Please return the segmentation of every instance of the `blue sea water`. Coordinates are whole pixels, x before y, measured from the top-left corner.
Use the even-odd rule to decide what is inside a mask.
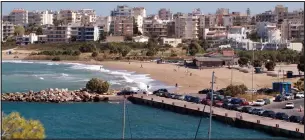
[[[2,110],[7,114],[13,111],[20,112],[22,116],[28,119],[35,119],[41,121],[45,127],[47,138],[121,138],[122,136],[123,107],[121,103],[68,103],[58,104],[44,103],[2,102]],[[165,86],[163,83],[150,79],[148,75],[142,75],[121,70],[113,70],[98,66],[92,65],[70,64],[61,64],[50,62],[9,61],[2,62],[2,92],[24,92],[30,90],[36,91],[48,88],[61,88],[78,89],[84,86],[87,80],[93,77],[99,77],[111,82],[113,87],[119,89],[125,86],[129,86],[135,88],[145,88],[147,84],[153,88],[151,90]],[[127,103],[126,128],[125,138],[194,138],[197,127],[199,121],[199,117],[184,115],[158,109]],[[267,134],[256,130],[236,128],[213,120],[212,125],[212,138],[275,138]],[[208,126],[208,118],[203,118],[197,138],[207,138]]]

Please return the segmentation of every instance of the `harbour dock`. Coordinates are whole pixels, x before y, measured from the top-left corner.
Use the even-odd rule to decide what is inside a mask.
[[[240,112],[217,107],[212,107],[213,120],[221,121],[221,122],[237,127],[242,128],[255,129],[275,136],[279,136],[293,138],[304,138],[304,124],[293,123],[281,120],[274,119]],[[138,104],[150,106],[157,108],[169,110],[178,113],[191,115],[198,116],[208,116],[210,112],[210,106],[206,105],[193,103],[179,100],[176,100],[168,98],[160,97],[153,95],[134,94],[134,95],[128,97],[129,101],[135,104]]]

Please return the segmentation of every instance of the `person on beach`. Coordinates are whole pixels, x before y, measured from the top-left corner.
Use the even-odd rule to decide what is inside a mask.
[[[178,85],[177,82],[175,86],[177,89]]]
[[[101,65],[100,67],[100,71],[102,69]]]
[[[147,89],[149,89],[149,85],[147,85]]]
[[[192,73],[190,73],[190,76],[192,76]]]
[[[141,68],[143,68],[142,64],[141,63]]]

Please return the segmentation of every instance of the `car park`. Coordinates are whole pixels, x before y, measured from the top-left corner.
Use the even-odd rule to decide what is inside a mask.
[[[288,102],[287,104],[286,102],[285,108],[288,109],[293,109],[294,107],[294,103],[290,102]]]
[[[265,105],[265,101],[263,99],[260,99],[256,100],[253,104],[253,106],[261,106]]]
[[[294,98],[292,94],[285,94],[284,97],[285,100],[293,100]]]
[[[191,101],[191,97],[193,96],[186,95],[184,99],[185,101],[190,102]]]
[[[184,95],[180,95],[178,99],[179,100],[184,100],[185,98],[185,96]]]
[[[223,103],[224,102],[218,100],[216,101],[215,102],[214,106],[218,107],[222,107]]]
[[[241,98],[241,102],[242,101],[240,105],[245,106],[249,105],[249,103],[245,98]]]
[[[281,120],[287,120],[288,121],[289,120],[289,116],[285,113],[281,112],[277,112],[275,115],[275,118]]]
[[[271,103],[270,99],[264,98],[263,100],[265,101],[265,105],[267,105]]]
[[[199,97],[191,97],[191,100],[190,101],[194,103],[198,103],[197,104],[201,102],[199,101],[201,101]]]
[[[267,110],[263,112],[262,115],[262,116],[271,118],[275,118],[275,112],[270,110]]]
[[[297,123],[301,123],[302,122],[302,118],[299,116],[298,116],[293,115],[289,117],[289,121],[292,122]]]

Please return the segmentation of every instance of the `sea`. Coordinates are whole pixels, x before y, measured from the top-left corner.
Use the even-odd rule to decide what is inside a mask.
[[[151,91],[160,88],[166,88],[173,91],[174,86],[167,85],[159,81],[153,79],[147,74],[140,74],[130,71],[116,69],[112,69],[99,65],[87,65],[75,63],[64,63],[41,61],[32,61],[2,60],[2,93],[13,92],[27,92],[30,90],[37,91],[49,88],[67,88],[70,90],[76,90],[85,87],[86,82],[92,78],[100,78],[107,81],[111,84],[111,88],[120,90],[126,88],[134,90],[141,89],[147,89],[147,84]],[[39,120],[44,126],[47,138],[122,138],[123,122],[123,105],[121,102],[81,103],[62,103],[58,104],[46,103],[5,102],[4,102],[2,102],[2,109],[5,114],[16,111],[27,119]],[[154,108],[134,104],[127,102],[126,106],[125,133],[124,138],[189,138],[194,139],[201,118],[202,119],[200,125],[197,138],[208,138],[209,119],[186,115],[179,114],[172,112]],[[263,132],[255,130],[238,128],[216,121],[212,121],[212,129],[211,134],[212,138],[277,138]]]

